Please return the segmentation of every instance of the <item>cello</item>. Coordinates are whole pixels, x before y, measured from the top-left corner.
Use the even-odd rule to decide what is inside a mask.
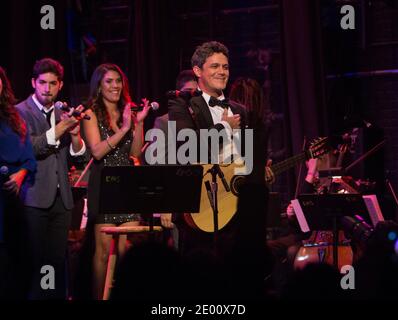
[[[330,265],[334,265],[333,251],[334,247],[334,242],[333,231],[325,230],[320,231],[313,231],[309,239],[303,241],[303,243],[296,255],[293,266],[296,270],[301,269],[312,263],[325,263]],[[337,251],[337,258],[338,262],[337,266],[340,271],[343,265],[352,265],[354,258],[354,254],[351,245],[351,241],[346,238],[343,231],[339,230],[338,232]],[[321,194],[329,191],[333,188],[336,193],[360,193],[348,183],[344,177],[330,177],[328,183],[320,183],[318,178],[316,189],[316,194]],[[337,164],[341,165],[343,157],[348,148],[348,144],[342,144],[339,149],[339,155],[337,160]]]

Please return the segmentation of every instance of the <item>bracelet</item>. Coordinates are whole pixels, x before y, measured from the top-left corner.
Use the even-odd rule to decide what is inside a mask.
[[[107,138],[106,141],[109,147],[113,150],[117,147],[111,145],[109,141],[109,138]]]

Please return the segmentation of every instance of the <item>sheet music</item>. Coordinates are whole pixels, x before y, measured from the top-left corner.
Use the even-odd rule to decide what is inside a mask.
[[[373,227],[375,227],[379,221],[384,221],[384,218],[379,205],[376,195],[362,195],[363,199],[368,211],[370,217],[372,221]]]
[[[296,198],[295,200],[292,200],[291,203],[293,207],[295,213],[300,226],[301,231],[304,232],[309,232],[310,230],[306,219],[304,215],[303,211],[299,202]]]

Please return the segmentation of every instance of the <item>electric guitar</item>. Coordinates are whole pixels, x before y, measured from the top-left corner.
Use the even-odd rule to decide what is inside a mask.
[[[237,160],[230,164],[221,164],[219,165],[230,188],[230,191],[226,191],[222,183],[219,183],[217,196],[218,200],[218,230],[220,230],[228,224],[236,212],[239,186],[245,182],[245,175],[235,174],[236,169],[244,170],[244,162]],[[184,214],[184,218],[187,224],[193,228],[201,230],[205,232],[214,232],[214,222],[213,211],[209,195],[210,191],[211,178],[210,169],[214,166],[211,164],[207,164],[202,166],[204,174],[202,184],[200,209],[200,213],[188,213]],[[271,166],[271,169],[275,176],[284,172],[293,167],[297,164],[305,160],[312,158],[318,158],[328,152],[330,148],[327,143],[328,139],[325,137],[316,139],[311,143],[309,148],[303,152]],[[217,178],[219,182],[219,176]]]

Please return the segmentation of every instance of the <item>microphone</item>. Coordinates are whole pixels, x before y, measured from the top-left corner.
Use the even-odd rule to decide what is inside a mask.
[[[138,106],[132,103],[131,106],[131,111],[135,112],[139,112],[143,110],[143,106],[142,105]],[[155,102],[151,102],[149,105],[153,111],[154,111],[158,110],[160,106],[159,103],[154,101]]]
[[[55,107],[65,112],[70,112],[71,108],[64,102],[60,101],[58,101],[55,103]],[[80,117],[82,112],[77,110],[74,110],[72,114],[72,116],[76,117]],[[88,120],[92,119],[91,118],[90,116],[86,115],[84,115],[83,119]]]
[[[0,180],[2,184],[8,180],[9,176],[9,168],[6,166],[4,165],[0,167]]]
[[[186,100],[188,100],[193,97],[200,96],[202,95],[202,92],[196,89],[192,89],[194,90],[182,90],[184,91],[176,90],[172,90],[167,92],[166,94],[167,98],[171,99],[174,98],[182,98]]]
[[[226,191],[226,192],[230,192],[230,188],[226,180],[223,172],[220,168],[218,164],[215,164],[214,167],[216,170],[217,174],[221,180],[224,187]]]
[[[373,124],[365,120],[362,120],[364,125],[365,125],[366,128],[370,128],[372,125]]]
[[[346,115],[343,120],[346,127],[351,128],[357,127],[360,128],[369,128],[373,126],[373,124],[372,123],[357,115]]]

